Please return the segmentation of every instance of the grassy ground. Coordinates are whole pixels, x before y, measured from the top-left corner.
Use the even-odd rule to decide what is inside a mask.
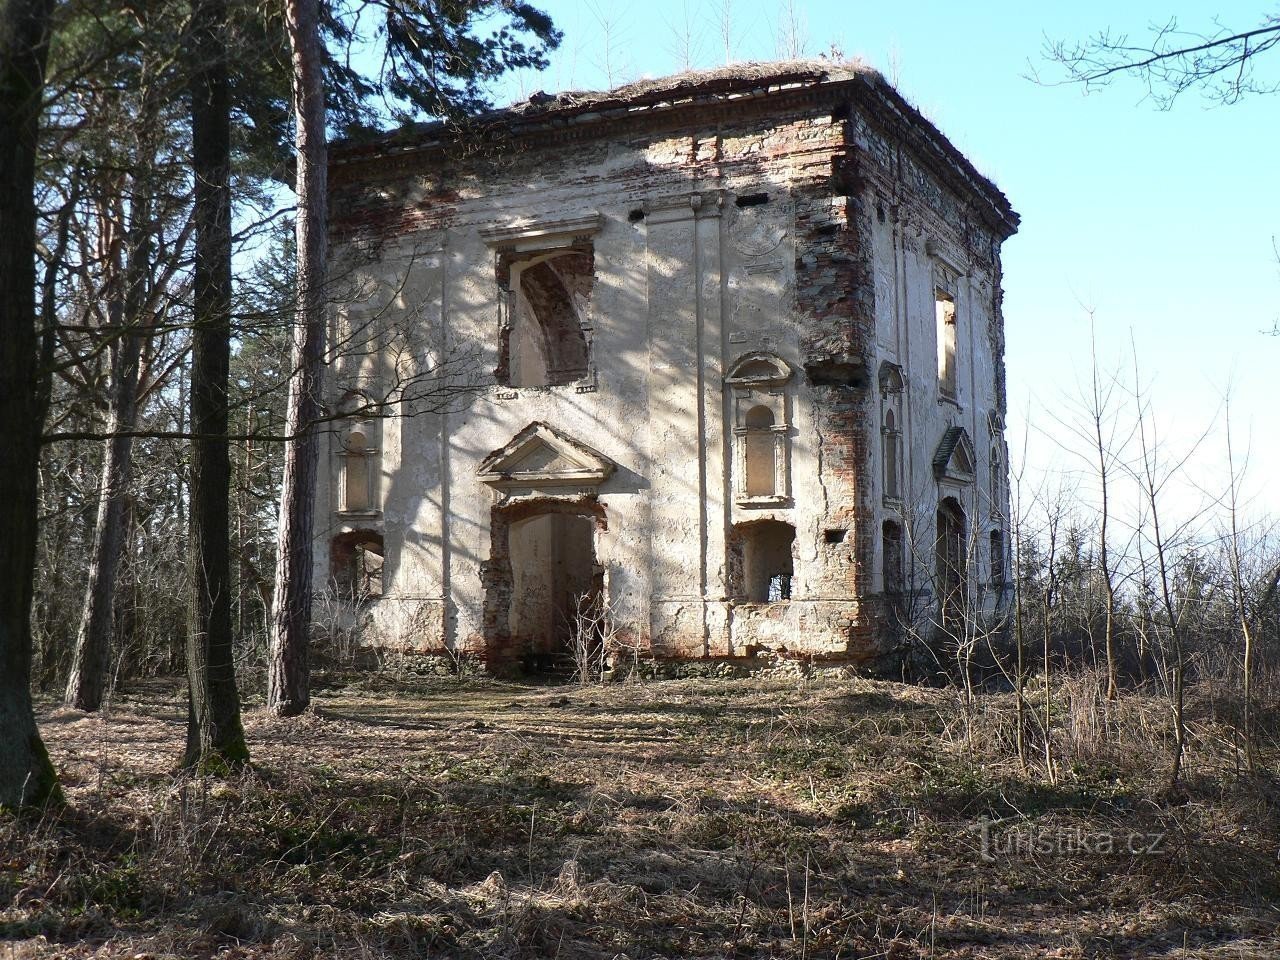
[[[1055,695],[1056,783],[1038,765],[1024,775],[1015,755],[1012,696],[981,697],[967,718],[958,692],[867,681],[676,681],[583,688],[434,680],[403,687],[347,676],[318,691],[316,712],[294,721],[275,720],[252,706],[245,715],[256,771],[229,783],[174,778],[186,714],[182,691],[161,685],[118,697],[104,720],[45,706],[41,726],[67,787],[69,810],[37,821],[0,816],[0,957],[627,957],[882,957],[1280,957],[1280,791],[1273,775],[1241,775],[1227,707],[1202,690],[1193,700],[1188,788],[1172,799],[1163,790],[1165,710],[1134,695],[1109,706],[1083,681]],[[1275,773],[1274,750],[1261,759]]]

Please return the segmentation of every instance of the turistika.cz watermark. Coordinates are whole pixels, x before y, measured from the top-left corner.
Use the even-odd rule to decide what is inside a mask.
[[[983,819],[977,826],[979,837],[979,854],[982,860],[992,862],[1003,859],[1054,856],[1109,855],[1147,856],[1160,853],[1166,838],[1165,831],[1106,831],[1088,830],[1078,827],[1039,826],[1022,823],[1006,826],[1009,822]]]

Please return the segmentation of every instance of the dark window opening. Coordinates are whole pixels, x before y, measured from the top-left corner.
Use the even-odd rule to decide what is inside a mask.
[[[816,386],[849,387],[860,389],[866,389],[868,377],[865,365],[859,361],[826,358],[813,360],[805,364],[804,368],[810,384]]]
[[[837,528],[835,529],[826,529],[824,532],[824,539],[826,543],[834,545],[845,542],[848,530]]]
[[[955,499],[949,497],[942,501],[937,512],[936,572],[939,595],[941,623],[946,624],[957,622],[963,616],[966,598],[966,518],[963,510]]]
[[[902,528],[896,521],[885,521],[882,528],[882,564],[883,588],[885,593],[895,597],[901,595],[904,589],[902,540]]]
[[[756,206],[766,204],[769,198],[767,193],[761,192],[759,193],[749,194],[740,196],[735,199],[735,203],[737,207],[742,208]]]
[[[1000,452],[994,445],[990,450],[989,463],[989,487],[988,494],[990,502],[990,515],[994,517],[1000,516],[1002,499],[1002,477],[1003,473]]]
[[[730,585],[734,598],[757,603],[770,603],[792,599],[794,570],[793,551],[796,529],[791,525],[780,521],[764,520],[735,526],[730,537]]]
[[[906,581],[904,573],[903,528],[897,521],[888,520],[882,524],[882,554],[881,558],[882,586],[885,603],[885,625],[891,636],[898,636],[911,619],[909,612]]]
[[[353,602],[381,597],[383,593],[384,546],[382,535],[367,531],[357,531],[338,535],[331,541],[331,580],[334,592],[339,598]]]
[[[885,496],[894,499],[900,499],[900,434],[893,409],[888,409],[885,414],[882,432],[882,450],[884,473]]]
[[[992,530],[989,537],[991,587],[1001,591],[1005,584],[1005,556],[1003,531],[998,530]]]

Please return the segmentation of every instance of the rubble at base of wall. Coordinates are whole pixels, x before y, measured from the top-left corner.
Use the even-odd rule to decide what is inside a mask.
[[[780,678],[835,681],[878,675],[877,671],[871,671],[862,663],[824,661],[808,657],[787,657],[766,654],[745,658],[708,658],[693,660],[656,660],[642,661],[637,665],[641,679],[658,680],[685,679],[711,679]]]
[[[636,672],[641,680],[712,679],[732,679],[748,677],[752,674],[749,661],[741,660],[724,660],[700,659],[698,660],[654,660],[640,661],[636,666]]]
[[[623,664],[605,673],[602,683],[696,679],[725,680],[756,678],[842,681],[860,677],[886,678],[900,674],[900,662],[861,661],[856,662],[762,652],[750,657],[718,658],[679,658],[645,659]],[[363,647],[355,668],[409,681],[430,678],[462,678],[519,679],[522,675],[517,667],[495,673],[479,657],[406,649]]]
[[[362,648],[363,657],[360,664],[385,675],[415,679],[435,677],[455,678],[464,677],[481,677],[489,675],[483,660],[475,657],[439,652],[426,652],[409,649],[400,650],[369,646]]]

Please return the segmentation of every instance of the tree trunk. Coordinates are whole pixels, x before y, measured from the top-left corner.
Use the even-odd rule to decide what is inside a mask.
[[[65,705],[88,712],[98,711],[102,701],[114,623],[115,589],[120,562],[128,490],[132,472],[132,437],[115,435],[108,441],[104,454],[95,525],[83,609],[64,697]],[[110,413],[108,433],[131,432],[136,426],[137,394],[142,338],[136,330],[124,328],[136,324],[137,279],[142,272],[138,260],[143,254],[136,242],[130,242],[128,279],[117,270],[117,283],[130,285],[127,293],[118,292],[107,313],[114,327],[124,331],[111,351]],[[145,225],[134,222],[134,231],[145,230]]]
[[[115,589],[122,544],[127,491],[131,475],[131,437],[113,437],[107,444],[103,462],[101,484],[83,608],[64,698],[66,706],[89,712],[98,711],[102,702],[112,637]],[[112,412],[108,425],[109,431],[131,430],[134,424],[118,408]]]
[[[140,87],[142,93],[130,156],[131,169],[103,177],[107,187],[104,203],[110,205],[112,226],[105,219],[99,232],[109,245],[101,257],[106,274],[106,315],[112,338],[109,353],[110,362],[108,434],[126,434],[136,430],[144,347],[148,341],[148,285],[155,253],[152,242],[156,233],[153,170],[157,160],[157,142],[164,136],[158,115],[161,97],[152,81],[148,55],[144,56]],[[116,586],[119,574],[132,469],[133,437],[112,435],[105,449],[83,608],[64,699],[66,706],[92,712],[100,708],[116,623]],[[125,215],[126,184],[128,204],[127,227]]]
[[[276,713],[287,716],[301,713],[310,704],[308,650],[312,596],[312,546],[318,439],[314,424],[319,415],[325,332],[325,264],[327,252],[327,157],[325,104],[317,0],[286,0],[285,12],[292,53],[294,111],[296,119],[297,268],[290,385],[285,432],[293,438],[286,443],[278,534],[267,704]]]
[[[194,435],[190,464],[191,597],[187,644],[188,677],[190,686],[188,736],[184,765],[205,772],[219,773],[248,763],[234,669],[231,621],[231,589],[229,520],[230,470],[227,393],[230,353],[231,259],[230,152],[230,103],[225,43],[226,0],[192,0],[192,62],[197,65],[192,84],[192,158],[194,185],[195,254],[191,388],[191,428]]]
[[[1105,605],[1104,642],[1107,675],[1106,698],[1113,701],[1119,698],[1117,654],[1115,646],[1116,594],[1109,550],[1108,531],[1110,510],[1107,455],[1103,445],[1101,423],[1099,418],[1095,423],[1102,497],[1099,539],[1099,562],[1103,578]]]
[[[40,352],[36,330],[36,251],[35,160],[53,0],[0,0],[0,226],[0,426],[5,442],[5,463],[0,472],[0,527],[6,542],[0,553],[0,807],[13,808],[62,800],[57,779],[35,722],[30,691],[32,645],[31,614],[37,535],[38,471],[44,409]]]

